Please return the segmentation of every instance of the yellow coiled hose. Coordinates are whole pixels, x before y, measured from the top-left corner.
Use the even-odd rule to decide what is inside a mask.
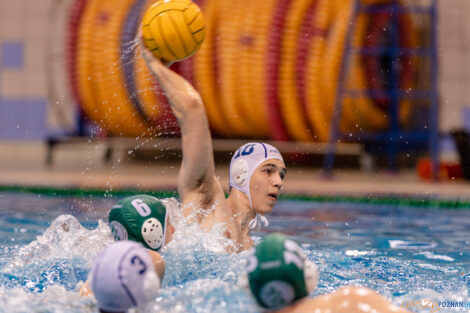
[[[240,80],[238,75],[239,59],[240,52],[238,44],[242,26],[245,21],[243,15],[246,8],[244,4],[250,0],[238,0],[236,1],[224,1],[219,10],[219,19],[224,22],[218,25],[218,32],[220,40],[216,41],[218,56],[217,60],[218,64],[220,82],[219,86],[220,90],[220,105],[224,107],[223,111],[227,122],[226,126],[231,128],[234,136],[249,136],[255,134],[256,130],[251,128],[247,120],[248,114],[242,110],[244,108],[240,105],[239,90]]]
[[[314,56],[307,64],[307,74],[308,80],[306,97],[309,115],[315,129],[316,139],[320,141],[325,141],[329,138],[330,124],[334,106],[337,84],[343,55],[347,29],[353,13],[353,2],[348,0],[336,0],[330,1],[329,5],[319,6],[319,14],[324,14],[329,17],[325,21],[325,16],[322,16],[317,27],[322,27],[328,24],[328,36],[325,42],[321,42],[323,39],[319,36],[313,38],[310,49],[314,49],[314,45],[323,50],[312,52],[320,54]],[[343,130],[345,125],[346,114],[342,114],[341,126]],[[322,10],[330,10],[328,15],[322,12]],[[318,77],[310,78],[310,75],[318,75]]]
[[[298,55],[297,53],[298,47],[298,37],[306,11],[314,4],[315,0],[299,0],[291,2],[287,13],[285,26],[283,32],[280,68],[279,69],[279,80],[278,84],[281,113],[289,135],[293,139],[299,141],[311,141],[314,139],[313,132],[309,127],[304,106],[301,99],[299,99],[299,87],[296,80]]]
[[[121,29],[126,17],[126,15],[134,0],[121,0],[119,7],[114,0],[101,0],[99,17],[95,21],[95,35],[93,38],[92,68],[97,77],[96,83],[97,99],[100,103],[102,108],[102,123],[112,134],[122,136],[136,136],[149,135],[150,130],[149,127],[132,104],[128,95],[120,64],[121,60]]]
[[[92,59],[90,55],[92,48],[92,40],[94,35],[93,22],[98,15],[100,0],[89,0],[86,4],[80,24],[78,33],[76,62],[77,80],[77,85],[80,96],[82,109],[87,117],[101,125],[103,124],[100,122],[102,115],[97,102],[96,96],[95,85],[96,77],[92,70]]]
[[[279,16],[279,4],[286,5],[284,0],[247,1],[206,0],[202,9],[207,23],[206,40],[194,57],[194,75],[195,85],[203,98],[211,127],[219,135],[227,137],[284,137],[285,131],[292,140],[307,141],[327,141],[329,134],[342,60],[344,56],[347,32],[353,17],[354,0],[297,0],[289,2],[284,18],[281,41],[274,40],[276,46],[272,48],[273,24]],[[144,115],[140,115],[130,101],[120,65],[121,59],[121,29],[129,9],[135,0],[124,0],[117,2],[109,0],[89,0],[86,5],[78,32],[76,65],[78,79],[77,83],[83,110],[87,116],[113,134],[131,136],[149,135],[153,132],[143,117],[156,124],[160,123],[165,115],[155,82],[138,52],[134,61],[135,84]],[[364,93],[364,97],[353,97],[344,95],[340,128],[344,132],[386,128],[388,124],[387,112]],[[298,56],[299,32],[305,21],[307,10],[315,5],[311,34],[305,66],[304,88],[298,85]],[[359,54],[351,54],[344,88],[361,91],[367,88],[367,77]],[[363,45],[370,16],[358,15],[352,35],[352,46],[359,47]],[[417,34],[408,15],[404,15],[406,27],[411,33],[406,38],[408,47],[417,47]],[[411,99],[400,99],[399,118],[403,125],[411,113]],[[400,85],[402,90],[414,89],[416,83],[410,74]],[[363,4],[389,3],[389,0],[363,0]],[[277,108],[283,117],[273,123],[272,113]],[[279,60],[274,50],[279,42],[281,50]],[[409,57],[409,62],[417,63],[417,57]],[[276,86],[269,80],[277,79]],[[268,68],[275,63],[278,68]],[[154,1],[148,0],[147,7]]]
[[[325,52],[325,47],[327,39],[326,35],[332,20],[332,4],[331,0],[318,0],[315,11],[315,16],[312,23],[313,33],[309,43],[308,52],[308,56],[306,63],[304,89],[305,104],[307,113],[307,117],[311,127],[314,129],[314,136],[315,140],[324,140],[328,134],[326,118],[323,115],[322,102],[323,104],[323,92],[320,87],[321,80],[323,79],[322,68],[323,56]],[[321,132],[323,127],[326,132]]]
[[[269,45],[269,37],[272,21],[273,14],[275,10],[277,2],[276,0],[266,0],[264,1],[258,1],[257,5],[252,7],[256,10],[255,12],[253,30],[251,34],[251,44],[249,58],[246,62],[249,64],[248,69],[248,74],[251,79],[244,88],[249,88],[247,93],[252,98],[250,104],[252,109],[250,114],[254,116],[259,116],[260,122],[258,126],[262,132],[272,134],[268,120],[270,119],[267,98],[268,91],[266,86],[267,78],[267,70],[276,70],[268,68],[267,51],[272,48]]]
[[[219,22],[218,17],[219,4],[217,0],[206,0],[203,9],[204,16],[206,20],[206,37],[204,42],[199,50],[194,57],[194,70],[195,84],[203,99],[210,124],[214,131],[221,135],[230,136],[233,132],[227,125],[223,111],[223,108],[220,104],[220,96],[217,89],[216,74],[214,67],[215,63],[213,53],[215,40],[217,35],[216,31]]]
[[[136,90],[139,100],[143,107],[143,110],[153,125],[157,124],[162,115],[162,105],[159,101],[159,97],[156,93],[161,91],[156,87],[157,82],[150,72],[144,60],[140,54],[140,46],[136,52],[136,56],[134,62],[134,70]],[[142,12],[142,16],[146,10],[156,1],[152,0],[148,0],[144,6]]]
[[[359,97],[349,97],[345,94],[343,105],[353,118],[355,129],[355,131],[366,130],[377,128],[384,128],[387,124],[387,115],[374,104],[372,100],[365,93]],[[361,54],[357,53],[353,53],[350,57],[351,66],[351,70],[349,71],[345,85],[346,89],[353,90],[365,90],[367,87],[361,62]],[[366,25],[368,17],[362,14],[360,14],[355,24],[355,32],[352,41],[354,47],[362,47],[361,41],[365,34]]]
[[[258,138],[269,138],[268,113],[265,107],[255,102],[255,96],[252,89],[253,79],[251,72],[254,65],[253,62],[254,51],[256,46],[256,41],[259,40],[259,34],[257,37],[257,22],[260,17],[259,8],[261,1],[247,1],[244,5],[244,13],[243,22],[240,29],[239,37],[237,41],[239,54],[236,57],[236,74],[239,78],[238,87],[238,95],[240,110],[244,113],[244,117],[251,130],[252,134]]]
[[[352,107],[355,114],[355,119],[358,130],[372,130],[383,129],[389,126],[389,121],[388,112],[379,107],[366,93],[363,97],[345,98],[344,107]],[[347,88],[358,90],[367,88],[366,78],[361,59],[361,55],[357,54],[353,54],[352,59],[352,69],[348,76]],[[353,43],[354,47],[364,47],[364,39],[371,34],[366,33],[366,24],[371,23],[370,19],[374,16],[362,14],[358,16],[355,26],[355,33]],[[411,110],[411,101],[408,99],[401,99],[399,103],[399,120],[405,125]],[[401,81],[406,85],[401,87],[402,89],[407,88],[412,88],[413,83],[409,81]],[[415,35],[410,35],[411,46],[416,46]],[[389,3],[389,1],[379,0],[375,0],[374,3]],[[399,15],[403,18],[408,18],[408,15]],[[371,4],[373,0],[368,0],[367,3]],[[409,34],[414,34],[414,32],[409,32]]]

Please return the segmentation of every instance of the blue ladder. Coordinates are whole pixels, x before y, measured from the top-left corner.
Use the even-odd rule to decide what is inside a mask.
[[[363,5],[360,0],[355,0],[354,10],[349,28],[346,37],[345,50],[339,75],[334,107],[330,128],[330,133],[323,165],[325,174],[331,175],[334,168],[335,151],[337,141],[343,139],[361,142],[376,142],[385,144],[390,169],[396,170],[397,166],[396,158],[399,152],[399,144],[403,142],[411,146],[415,144],[427,144],[431,160],[432,174],[433,178],[437,180],[438,166],[439,140],[438,119],[438,88],[437,84],[438,70],[437,41],[437,0],[432,0],[428,6],[405,6],[400,4],[398,0],[392,0],[389,4],[373,5]],[[341,117],[343,101],[346,96],[350,98],[360,98],[370,94],[371,98],[384,95],[384,91],[390,98],[389,115],[389,128],[384,131],[357,132],[345,134],[339,130],[339,122]],[[390,57],[392,66],[390,77],[391,85],[388,90],[363,90],[345,89],[345,83],[349,66],[349,60],[352,53],[357,53],[362,55],[383,56]],[[351,42],[355,24],[359,13],[380,13],[391,13],[392,46],[388,47],[353,47]],[[400,89],[398,67],[400,56],[426,56],[430,58],[430,90],[422,91],[415,90],[405,91]],[[399,13],[424,14],[429,15],[430,33],[430,42],[428,48],[411,48],[399,47],[398,17]],[[424,130],[418,131],[405,130],[400,127],[398,117],[400,99],[405,98],[411,99],[429,99],[429,117],[427,124],[423,125]]]

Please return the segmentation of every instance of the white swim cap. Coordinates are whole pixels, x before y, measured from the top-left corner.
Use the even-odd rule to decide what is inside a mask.
[[[125,311],[132,307],[140,306],[155,298],[161,286],[160,279],[156,273],[152,260],[147,250],[139,243],[131,241],[120,241],[107,246],[96,259],[92,270],[91,281],[92,290],[98,303],[98,308],[111,312],[120,312]]]
[[[263,162],[269,159],[277,159],[284,162],[281,153],[274,147],[265,143],[247,143],[239,148],[234,154],[231,160],[230,167],[229,186],[239,190],[248,196],[251,208],[253,207],[251,199],[250,186],[251,176],[259,165]],[[264,216],[261,217],[257,214],[250,224],[250,228],[255,228],[260,224],[260,220],[266,227],[269,224]]]

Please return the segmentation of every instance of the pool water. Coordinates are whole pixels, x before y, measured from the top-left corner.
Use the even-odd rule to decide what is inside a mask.
[[[270,218],[269,232],[279,231],[291,235],[300,242],[308,258],[318,265],[320,272],[319,286],[311,296],[328,293],[344,285],[362,285],[372,288],[399,305],[406,301],[421,300],[470,303],[470,210],[442,210],[383,205],[371,205],[344,203],[320,203],[309,201],[280,200]],[[113,241],[105,221],[107,211],[119,197],[54,197],[25,193],[0,193],[0,312],[98,312],[94,299],[80,297],[76,291],[87,277],[93,260],[104,247]],[[221,237],[221,229],[214,229],[212,233],[201,232],[196,226],[185,227],[177,221],[175,239],[163,252],[167,267],[162,289],[158,298],[140,311],[149,312],[260,312],[254,301],[238,280],[243,271],[245,253],[230,256],[224,252],[224,245],[230,244]],[[440,312],[469,312],[469,307],[441,308]],[[252,235],[258,242],[268,232],[259,230]],[[167,205],[177,207],[176,199],[169,199]]]

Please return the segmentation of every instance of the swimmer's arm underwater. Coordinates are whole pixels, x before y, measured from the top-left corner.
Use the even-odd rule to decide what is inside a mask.
[[[181,129],[183,159],[178,179],[178,190],[183,204],[195,200],[208,203],[213,201],[206,197],[224,192],[215,175],[212,142],[208,121],[205,109],[200,95],[188,81],[176,73],[166,67],[159,61],[155,59],[151,53],[141,44],[140,46],[141,52],[152,74],[157,78],[169,101],[171,108],[179,122]]]

